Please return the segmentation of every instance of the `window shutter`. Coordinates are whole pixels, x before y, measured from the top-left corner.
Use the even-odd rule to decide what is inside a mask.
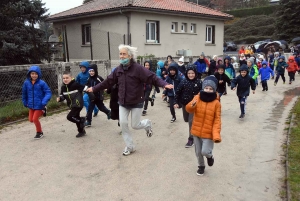
[[[215,44],[215,26],[212,26],[212,44]]]
[[[159,21],[156,22],[157,24],[156,30],[157,42],[160,43],[160,28],[159,24],[160,26]]]
[[[84,25],[81,25],[82,33],[82,45],[86,44],[85,43],[85,36]]]

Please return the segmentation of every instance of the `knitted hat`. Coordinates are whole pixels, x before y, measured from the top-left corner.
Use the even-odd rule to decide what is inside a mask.
[[[218,80],[214,77],[216,76],[210,75],[212,76],[208,76],[203,80],[202,85],[202,89],[203,89],[208,86],[212,87],[214,92],[216,92],[217,86],[218,84]]]
[[[184,62],[184,56],[182,56],[179,60],[179,62]]]
[[[205,56],[205,55],[203,51],[200,56],[206,57]]]
[[[254,59],[253,58],[250,58],[246,60],[249,61],[253,64],[254,64]]]

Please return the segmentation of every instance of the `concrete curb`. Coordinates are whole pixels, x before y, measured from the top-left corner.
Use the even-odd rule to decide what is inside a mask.
[[[290,201],[291,199],[291,195],[289,181],[288,182],[289,174],[289,170],[288,153],[288,149],[290,142],[290,136],[293,125],[294,117],[295,119],[295,115],[293,112],[290,119],[289,129],[288,129],[286,145],[286,191],[287,201]]]

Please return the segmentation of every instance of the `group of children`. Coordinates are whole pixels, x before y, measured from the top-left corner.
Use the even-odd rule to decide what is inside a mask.
[[[244,118],[246,113],[245,108],[247,98],[250,94],[250,87],[254,95],[257,84],[257,77],[261,75],[261,83],[264,91],[268,91],[267,81],[275,75],[273,70],[269,66],[267,61],[262,60],[260,69],[259,70],[253,58],[248,58],[239,68],[240,75],[236,76],[234,68],[232,64],[236,60],[226,56],[223,63],[218,61],[215,55],[210,63],[207,63],[203,52],[194,64],[190,63],[185,66],[183,58],[177,63],[169,55],[167,61],[158,61],[157,66],[156,75],[168,83],[173,85],[173,89],[164,89],[162,97],[167,97],[170,104],[170,111],[172,116],[171,123],[176,122],[176,117],[175,108],[182,108],[183,117],[185,122],[188,122],[188,141],[184,147],[188,148],[195,145],[196,156],[198,161],[198,175],[203,175],[205,168],[204,156],[206,157],[208,166],[213,166],[214,162],[214,158],[212,152],[214,143],[221,143],[221,103],[220,99],[222,95],[226,94],[226,84],[230,86],[232,90],[236,90],[239,101],[241,114],[238,118]],[[72,78],[71,72],[63,72],[63,85],[61,88],[61,93],[57,100],[59,102],[66,100],[70,110],[67,119],[76,124],[78,131],[77,137],[81,137],[86,134],[85,127],[91,125],[93,111],[96,105],[98,109],[106,114],[108,119],[118,119],[118,104],[116,101],[118,98],[118,85],[106,90],[111,94],[110,110],[106,108],[103,102],[103,91],[91,93],[85,92],[85,88],[94,86],[103,81],[102,77],[98,75],[98,70],[96,64],[88,65],[84,61],[80,65],[82,72],[76,79]],[[42,75],[38,66],[33,66],[28,71],[27,78],[23,86],[23,104],[30,109],[29,114],[29,120],[35,123],[37,132],[35,138],[40,139],[43,135],[38,119],[43,113],[47,104],[51,97],[51,91],[46,83],[40,79]],[[284,57],[280,56],[276,65],[276,74],[275,85],[276,85],[280,76],[285,84],[284,72],[286,67],[290,78],[290,83],[295,80],[295,74],[299,69],[294,57],[290,57],[287,63],[284,61]],[[154,104],[155,94],[160,92],[159,88],[155,88],[151,98],[152,85],[144,84],[144,94],[145,98],[143,115],[147,114],[148,103],[150,100],[152,107]],[[86,117],[80,117],[80,113],[84,105],[84,100],[88,100],[88,108]],[[205,77],[203,81],[201,79],[204,67],[203,61],[205,64],[209,75]],[[153,70],[151,61],[146,61],[143,66],[149,70]],[[89,76],[82,76],[88,71]],[[94,111],[95,116],[98,111]]]

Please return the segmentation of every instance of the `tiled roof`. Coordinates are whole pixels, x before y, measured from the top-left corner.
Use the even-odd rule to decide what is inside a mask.
[[[130,8],[155,10],[155,9],[159,10],[172,11],[182,13],[192,13],[200,15],[204,15],[214,17],[228,18],[232,17],[231,15],[212,9],[183,0],[95,0],[93,1],[74,8],[49,16],[49,20],[62,19],[66,17],[69,17],[81,15],[86,15],[94,13],[98,13],[116,9],[121,8]]]

